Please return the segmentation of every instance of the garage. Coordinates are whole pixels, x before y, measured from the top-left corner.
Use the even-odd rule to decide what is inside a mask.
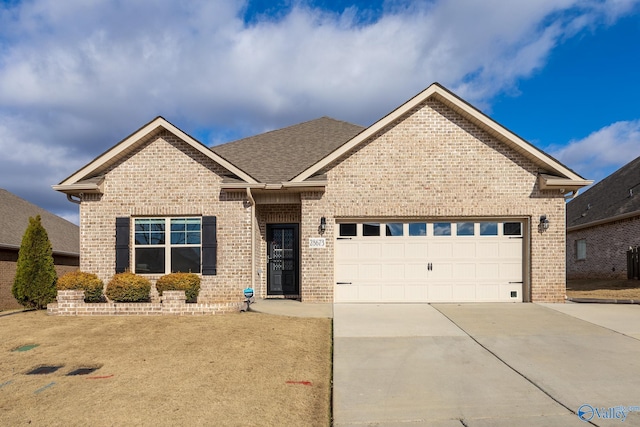
[[[343,221],[338,223],[335,247],[335,302],[523,302],[523,276],[524,220],[453,220],[439,219],[431,221],[412,220],[408,221]]]

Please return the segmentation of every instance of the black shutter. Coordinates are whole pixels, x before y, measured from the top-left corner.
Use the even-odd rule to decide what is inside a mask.
[[[115,273],[121,273],[127,271],[129,268],[130,250],[129,246],[130,232],[130,217],[116,217],[116,262]]]
[[[215,216],[204,216],[202,219],[202,275],[217,275],[217,222]]]

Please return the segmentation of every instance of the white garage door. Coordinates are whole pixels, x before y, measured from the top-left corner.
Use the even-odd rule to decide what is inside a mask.
[[[351,222],[339,223],[335,254],[335,290],[334,297],[336,302],[471,302],[475,301],[496,302],[503,301],[522,302],[523,282],[523,222],[485,220],[472,222]]]

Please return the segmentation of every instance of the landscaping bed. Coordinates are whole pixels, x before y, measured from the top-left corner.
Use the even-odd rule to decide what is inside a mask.
[[[172,425],[321,426],[330,424],[331,319],[295,318],[254,313],[242,313],[197,317],[50,317],[43,311],[32,311],[0,317],[0,411],[4,425],[65,425]],[[51,373],[26,375],[30,372],[48,372],[47,367],[58,367]]]
[[[567,281],[567,297],[572,298],[602,299],[613,300],[640,300],[640,280],[610,279],[578,279]]]

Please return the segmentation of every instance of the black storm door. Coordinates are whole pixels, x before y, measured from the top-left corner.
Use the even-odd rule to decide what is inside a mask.
[[[267,224],[268,262],[267,295],[299,295],[299,247],[298,224]]]

